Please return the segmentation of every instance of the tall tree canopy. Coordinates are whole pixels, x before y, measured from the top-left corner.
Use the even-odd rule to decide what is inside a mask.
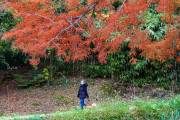
[[[148,59],[164,61],[175,56],[176,48],[179,49],[180,41],[179,43],[178,28],[178,22],[180,21],[179,17],[173,15],[175,8],[174,0],[10,0],[2,2],[6,10],[12,11],[15,17],[23,19],[16,26],[15,28],[4,34],[3,39],[11,38],[13,41],[13,45],[32,57],[30,61],[31,64],[38,64],[40,57],[45,57],[47,48],[52,48],[56,50],[56,55],[65,59],[65,61],[71,61],[83,60],[92,54],[96,54],[98,59],[101,63],[105,63],[107,55],[117,51],[123,41],[130,41],[129,47],[132,51],[130,55],[134,57],[130,62],[136,62],[136,55],[140,50],[140,54]],[[161,20],[167,24],[167,29],[165,35],[158,40],[153,40],[150,36],[151,31],[146,29],[142,29],[142,25],[146,23],[145,17],[145,11],[153,4],[157,4],[156,11],[161,16]]]

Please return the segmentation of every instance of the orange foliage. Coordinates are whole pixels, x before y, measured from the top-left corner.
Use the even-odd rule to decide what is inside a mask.
[[[176,42],[176,50],[179,50],[180,52],[180,40],[179,38]]]
[[[165,14],[165,17],[162,19],[164,19],[168,22],[173,22],[173,15],[172,17],[174,10],[175,12],[175,7],[174,0],[159,0],[159,5],[157,9],[159,13],[160,12],[161,12]]]
[[[150,59],[154,59],[162,61],[168,60],[166,59],[171,58],[175,56],[176,50],[175,45],[176,35],[176,31],[173,31],[173,30],[169,32],[165,38],[165,39],[159,42],[153,42],[149,44],[147,44],[144,46],[144,50],[143,53],[146,57]]]
[[[34,66],[38,65],[40,61],[41,60],[37,58],[34,58],[30,59],[29,63]]]
[[[180,57],[177,57],[176,60],[178,62],[180,62]]]
[[[39,57],[46,57],[46,48],[56,48],[56,55],[62,57],[67,61],[74,61],[83,60],[88,57],[92,53],[96,53],[99,61],[104,64],[108,55],[119,50],[120,44],[125,40],[130,40],[129,48],[132,50],[131,54],[133,58],[130,62],[132,63],[136,63],[136,53],[133,52],[137,49],[142,51],[142,55],[150,59],[154,59],[164,61],[174,56],[175,54],[175,50],[173,47],[173,42],[177,37],[177,31],[173,30],[169,30],[165,38],[159,42],[152,42],[149,38],[148,34],[144,31],[139,30],[139,24],[143,23],[143,20],[139,19],[139,15],[141,15],[144,10],[146,10],[151,3],[159,3],[157,10],[160,12],[165,13],[164,19],[169,23],[173,24],[174,20],[175,20],[172,15],[175,9],[174,8],[173,0],[124,0],[122,5],[116,12],[111,5],[113,0],[87,0],[88,5],[82,5],[76,0],[65,0],[66,12],[59,15],[55,14],[55,10],[51,4],[52,0],[31,0],[27,1],[21,0],[12,0],[6,2],[5,7],[8,9],[13,9],[14,16],[18,17],[22,17],[22,22],[18,23],[15,28],[8,32],[4,34],[3,38],[14,38],[14,45],[32,57],[30,61],[31,64],[35,65],[39,63]],[[102,17],[100,10],[105,7],[111,11],[106,17]],[[102,24],[100,28],[96,28],[96,22],[98,21]],[[111,38],[113,32],[118,32],[120,33],[113,38]],[[91,15],[93,11],[97,13],[97,18],[95,18]],[[82,35],[85,31],[89,34],[84,39]],[[178,40],[177,43],[176,48],[179,49],[180,42]],[[90,48],[91,42],[95,47]]]

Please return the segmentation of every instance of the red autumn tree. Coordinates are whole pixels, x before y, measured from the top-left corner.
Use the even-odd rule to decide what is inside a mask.
[[[138,49],[142,50],[142,55],[149,59],[154,59],[163,61],[175,56],[175,49],[173,45],[174,42],[178,37],[176,28],[170,27],[167,33],[167,35],[158,42],[151,41],[147,32],[140,30],[139,26],[144,23],[143,19],[138,17],[143,14],[143,11],[147,10],[149,6],[153,3],[158,3],[157,11],[162,13],[165,15],[161,18],[164,20],[171,26],[177,22],[177,19],[173,17],[172,13],[175,11],[174,0],[120,0],[123,4],[116,9],[111,4],[119,0],[87,0],[82,1],[72,0],[63,0],[56,3],[50,0],[12,0],[8,1],[4,1],[4,5],[7,9],[12,10],[14,16],[23,18],[21,22],[17,24],[15,28],[5,34],[3,38],[10,38],[13,40],[14,46],[18,48],[32,57],[30,61],[32,65],[33,64],[38,64],[40,57],[45,57],[47,48],[54,48],[56,51],[56,55],[62,57],[67,61],[71,61],[83,60],[93,53],[96,53],[99,61],[102,63],[106,62],[107,55],[117,51],[120,45],[124,41],[129,40],[130,42],[129,47],[131,48],[132,52]],[[56,13],[57,6],[61,6],[60,9],[61,13],[57,14]],[[103,8],[108,9],[109,12],[106,14],[102,12]],[[93,43],[93,49],[91,46]],[[130,61],[136,61],[135,59]],[[175,42],[178,44],[180,42]]]

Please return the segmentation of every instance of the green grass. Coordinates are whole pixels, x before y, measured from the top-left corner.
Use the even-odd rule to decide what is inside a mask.
[[[131,102],[119,101],[115,102],[111,102],[99,105],[95,108],[89,109],[79,110],[81,109],[73,109],[68,111],[51,113],[52,114],[46,114],[36,115],[26,116],[22,119],[21,119],[17,116],[13,116],[11,120],[180,120],[180,96],[177,96],[173,98],[168,100],[151,100],[147,101],[141,100],[135,100]],[[4,120],[7,118],[5,117],[0,117],[0,120],[2,119]]]

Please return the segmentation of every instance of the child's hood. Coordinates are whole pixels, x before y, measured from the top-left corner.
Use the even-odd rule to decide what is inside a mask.
[[[86,87],[88,86],[87,82],[86,84],[82,84],[79,86]]]

